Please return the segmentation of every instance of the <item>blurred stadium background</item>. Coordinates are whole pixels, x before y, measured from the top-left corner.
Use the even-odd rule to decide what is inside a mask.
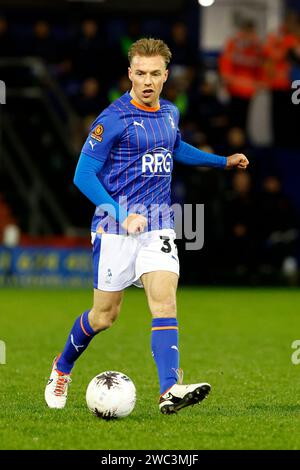
[[[299,138],[300,106],[291,102],[300,100],[300,19],[300,0],[210,0],[211,6],[201,6],[206,0],[0,0],[0,81],[0,113],[0,414],[1,428],[0,449],[222,449],[299,449],[299,361],[299,352],[294,345],[299,330],[300,202],[300,149]],[[127,49],[134,40],[144,35],[164,38],[171,48],[173,59],[164,96],[180,107],[182,138],[202,149],[225,155],[244,151],[251,164],[248,172],[229,172],[176,165],[173,178],[173,202],[205,205],[205,246],[199,251],[185,251],[184,240],[178,242],[181,262],[181,286],[178,293],[180,324],[181,363],[187,383],[202,378],[212,384],[213,391],[207,403],[184,411],[171,422],[158,413],[156,371],[149,350],[149,324],[144,293],[136,288],[128,289],[118,324],[91,344],[83,359],[78,361],[67,408],[57,415],[45,406],[43,392],[53,355],[62,347],[75,316],[90,306],[92,294],[90,223],[94,208],[72,183],[79,152],[92,122],[102,108],[130,88],[127,76]],[[118,423],[99,421],[89,414],[85,404],[85,389],[92,377],[104,370],[122,370],[133,379],[138,391],[137,407],[129,418]]]
[[[292,104],[292,82],[300,79],[300,0],[217,0],[209,7],[200,6],[200,0],[96,0],[90,1],[64,0],[0,0],[0,79],[6,84],[6,104],[0,104],[0,286],[55,286],[92,287],[89,226],[94,208],[72,183],[76,162],[91,123],[100,111],[129,88],[127,73],[127,50],[132,42],[142,36],[160,37],[167,42],[174,54],[169,77],[163,96],[177,104],[181,112],[181,131],[186,141],[202,149],[225,155],[241,151],[248,156],[251,164],[247,173],[220,171],[176,165],[173,180],[173,202],[205,204],[205,244],[201,251],[184,251],[183,241],[178,243],[181,257],[181,282],[187,284],[281,285],[299,286],[300,239],[299,230],[300,196],[300,148],[299,139],[300,105]]]

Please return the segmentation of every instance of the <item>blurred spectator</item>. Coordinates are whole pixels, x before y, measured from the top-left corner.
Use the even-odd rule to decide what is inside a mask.
[[[92,124],[96,120],[98,113],[94,113],[96,114],[90,114],[85,116],[81,119],[77,121],[72,136],[72,148],[75,156],[78,157],[81,151],[83,145],[91,129]]]
[[[226,137],[225,146],[218,151],[223,155],[231,155],[237,153],[244,153],[248,158],[253,165],[252,159],[252,155],[253,151],[249,145],[247,139],[245,130],[239,127],[232,127],[228,129]],[[226,173],[226,177],[224,174],[224,178],[228,177],[229,179],[230,175]],[[257,168],[252,168],[250,167],[252,171]]]
[[[188,113],[189,109],[189,98],[186,90],[182,86],[181,88],[176,80],[170,78],[166,84],[163,91],[163,97],[177,106],[180,112],[181,118],[183,118]]]
[[[43,60],[48,64],[52,64],[61,60],[61,51],[53,34],[51,30],[51,27],[48,21],[40,19],[33,25],[32,34],[27,46],[28,46],[27,53],[29,56],[33,56],[38,57]]]
[[[9,30],[9,26],[6,18],[0,16],[0,57],[5,57],[14,56],[16,53],[14,42],[14,41],[11,34]]]
[[[81,148],[83,144],[83,143],[90,131],[93,123],[96,119],[98,114],[91,114],[85,116],[82,121],[83,126],[83,138],[81,144]]]
[[[296,249],[299,242],[299,217],[288,199],[282,191],[281,183],[279,179],[276,175],[269,175],[263,180],[262,187],[262,191],[259,196],[259,203],[257,207],[256,214],[257,233],[260,238],[260,260],[265,269],[273,270],[282,268],[286,258],[292,257],[296,259]]]
[[[186,24],[182,22],[176,22],[172,25],[171,32],[171,36],[168,44],[172,52],[172,58],[171,67],[173,68],[175,65],[195,67],[197,64],[197,49],[189,42],[188,33],[188,29]]]
[[[288,14],[278,32],[269,34],[267,38],[263,49],[264,53],[263,79],[267,87],[271,90],[272,98],[272,110],[273,144],[280,147],[285,146],[290,146],[292,142],[293,128],[293,112],[291,100],[291,63],[290,56],[291,50],[297,42],[295,32],[296,18],[294,14]]]
[[[106,63],[107,54],[107,50],[105,47],[105,42],[104,38],[100,36],[98,23],[93,19],[86,19],[82,22],[80,31],[74,42],[73,57],[75,71],[78,77],[81,78],[92,76],[100,78],[101,71],[104,63]],[[108,80],[109,71],[109,67],[106,67],[105,74],[103,74]]]
[[[219,172],[213,171],[209,168],[198,166],[200,167],[194,167],[194,171],[189,173],[188,198],[189,202],[196,203],[203,203],[207,204],[215,201],[219,198],[220,194],[220,177]],[[201,150],[209,153],[213,153],[213,148],[208,145],[195,145]],[[195,139],[197,139],[197,135],[195,135]]]
[[[227,109],[219,99],[217,93],[218,82],[208,77],[201,82],[200,82],[197,89],[190,106],[190,114],[191,118],[198,122],[201,129],[206,135],[209,143],[214,146],[219,145],[224,141],[228,123]]]
[[[245,128],[247,119],[250,100],[254,95],[260,83],[261,77],[262,55],[262,45],[256,33],[256,25],[250,20],[245,20],[242,24],[236,35],[228,40],[224,50],[220,56],[220,73],[231,99],[230,104],[230,119],[231,125]]]
[[[188,29],[185,23],[178,21],[172,25],[170,38],[167,42],[172,52],[172,58],[170,66],[170,77],[175,83],[178,90],[177,97],[180,111],[187,112],[187,103],[188,95],[193,93],[193,87],[198,71],[198,51],[196,45],[195,45],[189,41]]]
[[[245,151],[246,145],[246,136],[245,132],[242,128],[238,127],[233,127],[228,130],[227,139],[227,144],[228,146],[227,151],[228,155],[236,153],[247,153],[246,149]]]
[[[294,33],[294,42],[289,51],[289,58],[291,66],[291,73],[290,77],[291,81],[300,80],[300,16],[297,16],[297,20],[293,31]],[[299,148],[299,138],[298,134],[299,132],[300,110],[300,106],[298,105],[292,104],[291,115],[291,131],[290,135],[291,137],[290,146],[295,148]],[[291,103],[291,101],[288,102]]]
[[[83,117],[92,114],[99,114],[107,105],[104,93],[102,92],[100,83],[97,79],[93,77],[89,77],[84,80],[81,87],[80,94],[74,100],[75,107],[78,113]]]
[[[128,75],[122,75],[119,79],[116,85],[110,88],[108,92],[108,102],[112,102],[117,99],[125,93],[131,89],[131,83],[128,77]]]
[[[141,26],[140,22],[133,18],[126,24],[126,31],[122,34],[119,35],[118,45],[113,51],[113,55],[114,59],[110,61],[111,74],[110,75],[113,80],[120,75],[120,71],[127,69],[128,65],[128,51],[133,42],[134,42],[142,37]]]
[[[252,182],[249,172],[238,171],[232,175],[232,188],[225,199],[224,222],[226,229],[226,242],[227,264],[239,274],[243,275],[248,273],[254,272],[257,261],[256,219],[256,209],[255,198],[252,189]]]
[[[59,63],[51,67],[51,71],[52,73],[58,81],[61,87],[66,94],[72,99],[75,95],[79,93],[80,85],[80,80],[76,76],[74,68],[74,64],[72,58],[68,55],[66,55],[63,60]]]
[[[292,37],[290,43],[291,41],[289,52],[289,57],[291,64],[291,68],[290,77],[291,81],[296,80],[300,80],[300,18],[298,15],[297,18],[297,22],[294,24],[293,33]]]
[[[128,61],[127,56],[129,49],[133,43],[141,37],[141,29],[140,22],[134,19],[131,19],[128,24],[127,27],[127,32],[123,35],[121,36],[120,41],[120,46],[122,54],[123,57],[127,64]]]

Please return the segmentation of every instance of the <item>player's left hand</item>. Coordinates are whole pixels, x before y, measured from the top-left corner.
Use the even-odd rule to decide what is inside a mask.
[[[237,153],[227,157],[226,169],[235,168],[242,169],[246,169],[249,163],[248,159],[247,158],[244,154]]]

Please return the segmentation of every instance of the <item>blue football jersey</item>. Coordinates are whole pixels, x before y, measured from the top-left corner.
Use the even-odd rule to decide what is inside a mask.
[[[179,110],[171,103],[161,99],[158,107],[152,108],[141,106],[132,99],[128,91],[104,110],[93,123],[89,134],[83,147],[82,152],[93,158],[103,159],[103,155],[107,156],[98,178],[112,198],[130,213],[139,213],[148,217],[148,230],[154,230],[174,227],[173,213],[170,209],[170,198],[173,161],[173,152],[180,144],[180,132],[178,128],[179,116]],[[121,233],[119,225],[99,205],[95,211],[92,223],[92,231],[115,233]]]

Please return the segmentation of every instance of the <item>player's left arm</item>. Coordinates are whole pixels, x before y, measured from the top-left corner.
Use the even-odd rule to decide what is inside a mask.
[[[181,140],[181,133],[178,126],[179,122],[179,110],[175,108],[174,118],[177,125],[177,133],[174,145],[173,156],[174,160],[184,164],[197,166],[210,167],[225,169],[237,168],[240,169],[246,169],[249,163],[247,157],[243,154],[234,154],[227,157],[205,152]]]
[[[247,158],[244,154],[238,153],[232,155],[227,157],[226,165],[226,169],[235,168],[241,169],[244,170],[248,167],[249,163],[248,159]]]
[[[242,169],[246,169],[249,163],[247,157],[243,154],[238,153],[227,157],[205,152],[181,140],[180,142],[174,150],[173,154],[174,160],[184,164],[198,166],[210,167],[226,169],[235,168]]]

